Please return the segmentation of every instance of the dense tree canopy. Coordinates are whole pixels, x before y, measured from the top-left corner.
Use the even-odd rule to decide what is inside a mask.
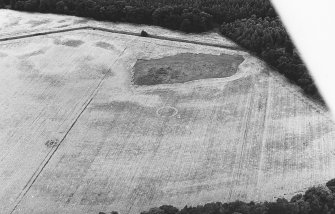
[[[220,26],[221,33],[264,60],[293,82],[300,86],[305,93],[321,101],[322,100],[307,70],[299,56],[285,29],[279,19],[269,0],[0,0],[0,7],[2,2],[6,4],[10,4],[13,9],[29,11],[50,12],[88,17],[100,20],[104,20],[118,22],[127,22],[141,24],[156,25],[189,33],[192,32],[204,32]]]
[[[335,214],[335,179],[334,179],[326,183],[326,186],[318,186],[309,188],[304,194],[298,194],[292,197],[289,201],[283,198],[279,198],[274,202],[250,202],[248,203],[240,201],[225,203],[220,202],[212,203],[208,203],[204,205],[200,205],[195,207],[191,207],[185,206],[182,210],[169,205],[165,205],[155,208],[153,208],[148,211],[143,212],[140,214]],[[117,212],[112,212],[113,214],[117,214]],[[101,214],[105,214],[103,211]]]
[[[219,202],[215,203],[210,203],[195,207],[187,207],[187,206],[180,210],[172,206],[165,205],[158,208],[153,208],[146,212],[142,212],[142,214],[335,214],[335,192],[330,189],[335,187],[327,185],[328,187],[324,186],[313,187],[308,189],[304,194],[299,194],[292,197],[290,201],[282,198],[277,200],[276,202],[263,202],[257,203],[253,202],[245,203],[247,202],[238,201],[227,203],[223,203]]]
[[[292,81],[298,85],[308,94],[316,98],[321,98],[308,71],[294,47],[294,46],[285,29],[278,17],[273,18],[267,17],[263,18],[252,15],[252,17],[247,19],[240,19],[233,22],[222,24],[221,29],[222,34],[232,39],[246,49],[253,52],[268,63],[270,65],[274,67]]]
[[[223,22],[232,21],[243,18],[247,18],[254,14],[258,17],[267,17],[265,16],[275,17],[276,15],[268,0],[177,0],[11,0],[11,4],[13,9],[29,11],[52,12],[82,16],[87,17],[91,17],[96,19],[114,21],[124,21],[134,23],[149,24],[153,24],[177,30],[184,30],[187,32],[203,32],[213,28],[213,23],[219,24]]]

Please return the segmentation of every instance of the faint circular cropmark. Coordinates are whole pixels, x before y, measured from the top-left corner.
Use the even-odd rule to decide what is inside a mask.
[[[156,113],[158,116],[165,117],[172,117],[177,115],[178,114],[178,110],[176,108],[169,106],[165,106],[163,107],[162,107],[158,109],[157,109]]]

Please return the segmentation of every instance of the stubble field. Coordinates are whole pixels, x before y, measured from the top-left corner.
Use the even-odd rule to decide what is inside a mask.
[[[154,206],[169,204],[179,207],[217,201],[252,200],[273,200],[277,197],[287,197],[312,185],[319,184],[335,176],[335,130],[329,112],[306,98],[297,89],[257,59],[244,52],[212,47],[89,30],[80,30],[71,32],[0,42],[0,185],[0,213],[95,213],[115,210],[121,213],[137,213]],[[193,54],[217,57],[223,54],[243,58],[236,71],[218,78],[192,79],[173,84],[139,85],[134,83],[135,64],[139,62],[172,58],[181,54]]]

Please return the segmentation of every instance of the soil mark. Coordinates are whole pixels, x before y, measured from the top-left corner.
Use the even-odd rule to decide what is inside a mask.
[[[45,53],[46,51],[46,49],[41,49],[39,50],[38,50],[25,54],[19,56],[20,59],[28,58],[34,56],[40,55]]]
[[[78,47],[82,45],[83,44],[85,43],[81,40],[66,40],[64,41],[56,40],[55,39],[54,44],[58,45],[62,45],[70,47]]]
[[[32,28],[45,24],[50,23],[51,21],[47,19],[43,19],[45,20],[31,20],[27,22],[27,23],[31,25]]]
[[[150,85],[165,84],[182,83],[194,80],[213,78],[222,78],[234,75],[237,71],[238,67],[244,60],[243,56],[238,56],[223,54],[219,55],[184,53],[158,59],[148,60],[138,60],[134,67],[134,83],[138,85]]]
[[[102,48],[108,50],[114,50],[115,49],[114,46],[106,42],[100,42],[102,41],[98,42],[94,45],[97,47]]]

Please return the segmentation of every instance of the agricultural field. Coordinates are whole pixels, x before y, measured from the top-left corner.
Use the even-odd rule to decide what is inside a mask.
[[[209,202],[242,200],[249,201],[274,200],[278,197],[287,197],[335,177],[335,127],[329,112],[303,95],[298,87],[294,86],[258,59],[243,51],[113,33],[86,29],[5,41],[0,41],[0,213],[63,213],[74,214],[118,211],[122,213],[138,213],[151,207],[169,204],[179,207],[202,204]],[[1,29],[5,31],[7,36],[53,29],[62,16],[44,15],[50,20],[49,24],[32,29],[25,23],[38,15],[0,10]],[[133,29],[128,25],[99,23],[107,28],[130,29],[139,32],[141,28],[151,33],[159,33],[159,28],[142,26]],[[146,76],[150,70],[159,76],[154,84],[141,84],[137,77]],[[16,14],[18,18],[24,17],[12,31],[6,25],[6,18]],[[187,38],[196,41],[214,41],[218,34],[211,33]],[[166,35],[183,38],[183,34],[170,32]],[[198,67],[187,63],[196,57]],[[213,72],[202,74],[200,68]],[[166,72],[169,63],[171,69]],[[225,39],[220,38],[217,43]]]

